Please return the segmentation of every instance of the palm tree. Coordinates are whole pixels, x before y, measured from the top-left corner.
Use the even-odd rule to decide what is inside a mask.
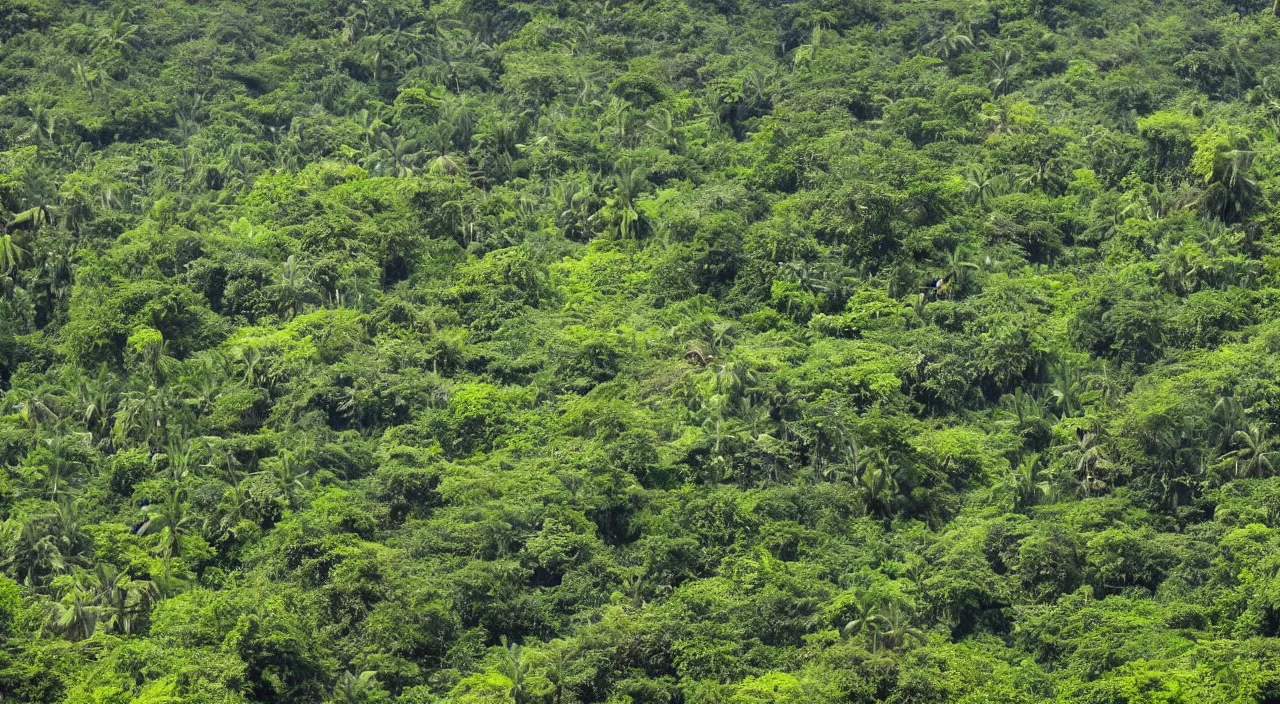
[[[501,119],[490,123],[487,129],[474,135],[475,142],[482,148],[496,155],[506,155],[514,158],[520,155],[519,135],[520,131],[517,125],[506,119]]]
[[[568,641],[557,639],[550,643],[551,653],[547,660],[547,670],[545,675],[552,685],[551,704],[564,704],[568,687],[566,681],[570,665],[574,662],[576,652],[574,646]]]
[[[125,21],[127,11],[122,11],[109,26],[99,31],[96,43],[97,47],[108,47],[116,50],[125,58],[129,58],[134,50],[134,45],[137,41],[139,26]]]
[[[968,202],[985,207],[995,198],[1003,194],[1007,189],[1007,180],[1000,175],[993,173],[981,164],[972,164],[966,170],[963,177],[965,186],[965,195]]]
[[[1090,391],[1096,393],[1104,404],[1109,404],[1116,400],[1123,390],[1123,381],[1116,372],[1116,365],[1110,361],[1104,360],[1100,369],[1089,376],[1086,382],[1086,388]]]
[[[1195,417],[1189,414],[1183,416],[1179,422],[1166,422],[1155,426],[1152,432],[1147,432],[1144,436],[1155,471],[1149,475],[1161,488],[1162,498],[1170,508],[1175,508],[1192,495],[1202,483],[1204,470],[1208,469],[1207,458],[1203,457],[1199,444],[1200,431]]]
[[[592,217],[598,208],[598,199],[590,186],[585,186],[570,182],[560,182],[553,187],[553,194],[558,205],[556,220],[564,235],[570,239],[581,241],[586,239],[591,235],[590,224]]]
[[[12,276],[23,263],[26,259],[27,252],[16,244],[10,234],[0,235],[0,270],[7,276]]]
[[[1058,409],[1060,418],[1072,417],[1083,411],[1081,395],[1084,389],[1084,380],[1080,369],[1074,365],[1064,360],[1058,360],[1054,365],[1052,371],[1053,376],[1049,386],[1049,390]]]
[[[5,403],[13,409],[21,420],[33,431],[41,427],[58,423],[62,419],[54,409],[59,405],[56,397],[48,391],[44,389],[33,391],[20,388],[11,388],[4,398]]]
[[[1268,476],[1274,469],[1273,460],[1275,455],[1274,440],[1270,437],[1266,427],[1261,424],[1249,424],[1247,429],[1237,431],[1232,438],[1240,447],[1234,453],[1236,468],[1236,476],[1243,478]]]
[[[55,508],[54,513],[50,515],[52,534],[56,536],[56,542],[60,551],[67,558],[68,562],[77,562],[92,546],[92,542],[89,536],[81,529],[78,511],[78,504],[69,497],[64,497]]]
[[[1068,180],[1064,174],[1072,162],[1062,157],[1039,159],[1034,165],[1022,167],[1018,171],[1020,178],[1017,185],[1021,188],[1035,188],[1049,195],[1060,195]]]
[[[359,128],[367,149],[372,149],[375,143],[381,143],[386,131],[390,126],[382,120],[380,110],[369,111],[368,109],[363,109],[355,114],[355,120]]]
[[[18,225],[30,225],[31,230],[38,230],[53,221],[54,217],[53,207],[47,203],[38,200],[36,204],[19,212],[13,213],[5,226],[6,228]]]
[[[739,405],[749,400],[750,391],[758,382],[758,377],[753,369],[747,364],[740,362],[725,362],[716,366],[715,373],[715,388],[717,393],[721,394],[729,405]]]
[[[389,174],[397,178],[406,178],[411,176],[415,173],[418,154],[417,149],[417,143],[413,140],[383,134],[381,138],[382,142],[382,149],[374,155],[375,170]]]
[[[1086,497],[1106,488],[1107,484],[1105,478],[1111,466],[1111,461],[1102,442],[1100,432],[1096,429],[1088,430],[1081,428],[1077,429],[1077,442],[1066,447],[1063,456],[1071,464],[1079,492]]]
[[[946,271],[943,280],[946,286],[946,291],[951,299],[955,296],[957,291],[963,291],[969,279],[969,272],[978,270],[978,265],[969,259],[962,245],[958,245],[948,255],[945,263]]]
[[[25,520],[4,534],[4,544],[9,546],[5,560],[0,564],[12,573],[25,586],[34,587],[44,582],[48,577],[64,572],[69,564],[58,545],[58,536],[48,528],[49,516],[36,516]]]
[[[615,185],[613,197],[606,200],[607,205],[612,207],[618,218],[618,231],[621,238],[627,240],[634,238],[638,239],[645,223],[635,207],[636,200],[645,181],[645,173],[641,167],[627,169],[623,168],[614,178]]]
[[[219,352],[209,352],[191,361],[187,366],[187,372],[182,379],[183,397],[186,404],[193,408],[197,416],[208,411],[211,405],[225,389],[227,361]]]
[[[994,96],[998,97],[1009,91],[1011,85],[1013,68],[1017,62],[1017,57],[1012,51],[1008,50],[999,53],[988,61],[988,70],[990,78],[988,85],[991,89]]]
[[[649,130],[656,135],[661,146],[673,152],[678,152],[682,142],[678,123],[671,110],[659,109],[656,117],[648,121],[645,126]]]
[[[100,366],[96,378],[80,378],[77,384],[77,393],[81,410],[81,418],[95,442],[101,442],[109,437],[111,420],[118,392],[118,380],[108,371],[105,363]]]
[[[395,60],[393,48],[385,35],[375,35],[364,38],[358,52],[363,64],[367,67],[375,82],[381,82],[387,69],[394,74],[400,70]]]
[[[822,279],[822,272],[815,267],[811,267],[808,261],[796,260],[783,264],[778,264],[782,275],[786,280],[796,283],[802,291],[815,295],[827,291]]]
[[[1218,151],[1202,173],[1206,188],[1195,203],[1205,212],[1228,222],[1238,221],[1253,208],[1261,193],[1261,188],[1251,175],[1257,153],[1242,146]]]
[[[1234,442],[1237,432],[1246,429],[1245,409],[1239,400],[1234,396],[1230,395],[1218,396],[1210,415],[1210,424],[1213,438],[1218,448],[1223,449]]]
[[[926,50],[932,55],[945,60],[961,55],[975,48],[971,29],[962,22],[951,27],[940,36],[925,46]]]
[[[42,441],[49,453],[45,463],[45,483],[49,500],[57,502],[63,495],[78,469],[83,469],[84,465],[71,454],[73,441],[70,436],[56,436]]]
[[[215,527],[217,535],[235,537],[239,526],[246,518],[244,509],[252,500],[243,482],[243,476],[236,472],[234,465],[235,461],[233,455],[229,453],[224,456],[227,464],[223,479],[227,483],[228,487],[223,496],[223,500],[226,505]]]
[[[625,146],[631,146],[632,138],[636,135],[633,128],[634,118],[634,113],[630,102],[614,95],[609,102],[600,113],[597,121],[600,133]]]
[[[152,329],[140,334],[136,334],[130,338],[133,348],[144,368],[148,370],[152,378],[157,386],[163,386],[171,375],[178,369],[178,360],[170,354],[171,345],[159,331]]]
[[[848,622],[843,626],[842,632],[847,636],[866,634],[869,638],[880,623],[880,608],[881,604],[867,593],[863,593],[854,600],[854,613]]]
[[[806,65],[816,57],[819,49],[828,42],[827,36],[834,33],[821,26],[814,26],[811,35],[809,43],[800,46],[796,48],[793,58],[793,62],[794,66],[798,67]]]
[[[1007,394],[1001,398],[1001,406],[1007,422],[1013,425],[1021,436],[1025,438],[1034,434],[1038,434],[1047,428],[1047,418],[1049,414],[1042,403],[1031,394],[1018,387],[1013,394]]]
[[[798,29],[829,29],[839,23],[839,16],[831,10],[823,9],[815,5],[803,5],[792,22],[792,26]]]
[[[158,463],[166,460],[164,478],[172,485],[182,484],[188,477],[197,473],[198,468],[203,466],[202,462],[208,450],[206,443],[199,439],[190,440],[180,437],[174,437],[165,449],[164,453],[153,454],[152,461]]]
[[[717,414],[709,416],[703,423],[702,428],[705,436],[711,445],[710,449],[713,457],[720,458],[729,454],[730,444],[737,440],[740,435],[735,421]]]
[[[277,462],[268,470],[264,470],[264,473],[268,473],[278,481],[284,489],[287,502],[291,508],[296,506],[299,492],[306,490],[309,471],[302,469],[302,463],[297,457],[295,453],[289,450],[282,450],[277,457]]]
[[[733,347],[738,331],[737,327],[731,321],[719,321],[712,324],[708,341],[708,348],[713,356],[726,352]]]
[[[358,676],[349,671],[344,671],[335,684],[332,701],[341,704],[364,704],[377,686],[376,671],[363,671]]]
[[[911,625],[912,615],[896,601],[891,601],[881,607],[878,616],[880,627],[872,643],[893,650],[899,650],[905,647],[908,641],[913,641],[919,644],[925,643],[926,639],[923,631]]]
[[[447,374],[463,363],[466,355],[465,351],[467,336],[467,330],[455,328],[443,330],[433,330],[425,351],[432,364],[432,373],[437,374]]]
[[[1036,504],[1042,497],[1046,497],[1050,494],[1051,486],[1049,482],[1042,480],[1040,472],[1040,455],[1036,453],[1030,453],[1022,458],[1017,467],[1010,470],[1004,484],[1012,499],[1012,511],[1021,511]]]
[[[527,690],[526,679],[530,669],[530,663],[523,658],[521,645],[514,643],[509,643],[504,635],[500,640],[505,651],[505,659],[499,663],[499,669],[512,683],[508,694],[515,704],[531,704],[534,700],[534,696]]]
[[[180,485],[172,485],[161,504],[150,504],[142,509],[147,518],[137,531],[141,535],[160,534],[160,551],[166,559],[181,555],[181,538],[186,532],[186,527],[190,521],[183,500],[183,490]]]
[[[86,573],[85,585],[90,594],[99,620],[107,629],[117,633],[130,634],[136,631],[155,596],[155,584],[145,580],[133,580],[127,573],[108,563],[99,563],[92,573]]]
[[[97,619],[97,612],[83,591],[73,586],[59,601],[50,604],[47,623],[51,631],[61,634],[74,642],[90,637],[96,629]]]
[[[308,292],[308,287],[310,283],[310,273],[307,267],[297,261],[296,255],[290,254],[282,265],[281,274],[278,282],[267,289],[278,298],[282,315],[287,315],[287,319],[291,319],[296,316]]]
[[[897,482],[889,465],[889,460],[882,450],[877,450],[872,455],[858,479],[859,486],[863,494],[867,513],[886,520],[892,515],[897,499]]]
[[[470,99],[465,95],[459,95],[454,101],[447,104],[441,115],[441,121],[449,126],[455,148],[463,151],[467,150],[472,140],[474,130],[477,120],[477,112]]]
[[[106,72],[102,70],[85,66],[82,62],[78,62],[72,68],[72,74],[89,93],[91,98],[96,98],[96,88],[102,87],[105,83],[107,76]]]
[[[151,385],[145,390],[127,391],[120,401],[114,416],[115,420],[112,431],[112,441],[119,447],[134,439],[154,450],[163,447],[169,442],[171,431],[181,431],[190,417],[185,407],[180,405],[168,387]]]
[[[456,130],[454,126],[444,119],[426,129],[426,142],[432,156],[428,162],[428,171],[433,174],[444,175],[455,175],[465,172],[465,161],[454,153]]]
[[[248,345],[244,346],[238,346],[232,349],[232,356],[242,367],[244,371],[243,376],[245,382],[252,388],[258,388],[270,381],[270,376],[267,370],[268,362],[260,347],[256,345]]]
[[[915,294],[908,299],[906,306],[914,316],[910,324],[912,328],[918,323],[923,325],[926,321],[925,314],[929,300],[927,292],[921,292]]]

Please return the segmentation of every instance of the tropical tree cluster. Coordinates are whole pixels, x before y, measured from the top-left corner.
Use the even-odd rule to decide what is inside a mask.
[[[1231,704],[1280,701],[1280,6],[1265,0],[154,0],[0,0],[0,701],[38,704],[764,704],[914,703]]]

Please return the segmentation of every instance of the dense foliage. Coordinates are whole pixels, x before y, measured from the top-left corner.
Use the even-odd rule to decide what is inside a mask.
[[[437,703],[1280,702],[1280,235],[1280,20],[1270,0],[337,0],[0,0],[0,691],[5,701],[80,704]]]

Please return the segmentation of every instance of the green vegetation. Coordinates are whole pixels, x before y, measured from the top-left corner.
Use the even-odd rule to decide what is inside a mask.
[[[839,702],[1156,704],[1280,702],[1280,19],[1271,0],[585,0],[0,0],[0,693],[5,702],[85,704],[395,703],[832,704]]]

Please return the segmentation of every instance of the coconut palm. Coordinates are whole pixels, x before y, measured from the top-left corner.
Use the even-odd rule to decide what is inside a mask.
[[[636,202],[646,178],[643,168],[625,168],[615,174],[614,181],[615,186],[612,197],[606,200],[606,204],[611,207],[618,220],[618,233],[621,239],[627,240],[639,238],[646,224],[636,208]]]
[[[146,519],[136,531],[141,535],[159,535],[159,551],[166,559],[181,555],[181,540],[191,519],[187,513],[184,501],[184,491],[180,485],[171,485],[162,502],[158,504],[150,504],[142,509]]]
[[[156,595],[154,583],[146,580],[134,580],[124,571],[108,563],[99,563],[92,572],[84,572],[83,586],[90,595],[97,615],[98,623],[111,632],[129,634],[136,632]]]
[[[425,130],[425,142],[432,156],[428,161],[428,171],[433,174],[442,175],[455,175],[465,172],[466,168],[464,159],[455,153],[455,138],[457,131],[455,127],[447,121],[441,120]]]
[[[6,524],[6,529],[2,535],[7,548],[4,561],[0,564],[25,586],[34,587],[42,584],[50,577],[64,572],[68,566],[68,561],[59,546],[58,534],[51,529],[50,516],[34,516],[14,525]]]
[[[1238,221],[1251,211],[1262,195],[1261,188],[1252,173],[1257,154],[1244,138],[1233,138],[1230,143],[1209,154],[1204,163],[1200,163],[1201,157],[1197,154],[1196,167],[1204,181],[1204,191],[1191,203],[1205,213],[1229,223]]]
[[[521,646],[515,643],[509,643],[504,635],[500,640],[505,650],[505,657],[499,664],[499,670],[508,678],[511,683],[508,695],[515,704],[531,704],[537,699],[529,689],[527,681],[530,668],[530,663],[524,658]]]
[[[188,477],[195,476],[203,465],[208,452],[207,443],[201,439],[187,439],[179,437],[172,439],[166,447],[164,453],[158,453],[152,457],[153,462],[159,463],[164,462],[165,467],[162,476],[172,485],[177,485],[186,481]]]
[[[926,642],[924,631],[912,625],[912,615],[900,604],[896,601],[890,601],[881,607],[878,614],[878,628],[873,639],[874,645],[896,651],[903,649],[911,642],[922,644]]]
[[[1211,438],[1220,450],[1235,442],[1237,432],[1247,429],[1245,410],[1239,399],[1232,395],[1224,395],[1217,398],[1210,414],[1210,422]]]
[[[390,126],[382,119],[380,110],[371,111],[367,109],[362,109],[354,116],[365,145],[366,149],[372,149],[375,144],[380,144]]]
[[[1012,82],[1013,69],[1017,62],[1017,58],[1013,51],[1006,50],[998,53],[988,61],[988,73],[990,77],[988,84],[993,94],[998,97],[1008,92]]]
[[[364,704],[377,686],[376,671],[364,671],[357,675],[345,670],[335,683],[332,700],[336,704]]]
[[[60,435],[43,439],[40,443],[49,451],[45,460],[45,472],[44,481],[47,499],[58,502],[68,490],[78,470],[82,470],[85,466],[75,455],[74,446],[77,441],[70,436]]]
[[[858,484],[863,496],[867,513],[886,520],[892,515],[897,501],[898,486],[888,458],[883,451],[877,450],[870,453],[862,471],[858,478]]]
[[[251,387],[257,388],[270,382],[269,361],[260,346],[251,344],[232,348],[231,358],[236,361],[243,370],[243,379]]]
[[[69,640],[76,641],[85,639],[92,635],[96,629],[98,615],[87,595],[77,587],[71,587],[59,601],[50,604],[46,624],[49,630],[64,636]]]
[[[1239,449],[1232,453],[1234,457],[1237,477],[1248,478],[1269,476],[1274,470],[1274,439],[1270,436],[1267,427],[1260,423],[1253,423],[1243,430],[1236,431],[1233,438]]]
[[[282,450],[277,456],[276,461],[269,469],[262,472],[274,477],[281,485],[285,492],[285,497],[290,507],[295,507],[298,502],[298,494],[307,489],[309,471],[303,468],[303,463],[295,452],[288,450]]]
[[[945,263],[945,290],[949,297],[954,298],[957,292],[963,292],[968,284],[970,273],[979,269],[978,264],[971,260],[962,245],[958,245],[948,254]]]
[[[926,45],[925,49],[932,55],[945,60],[956,57],[973,50],[975,46],[971,28],[965,23],[961,22],[949,28],[941,35]]]
[[[1053,399],[1060,418],[1073,417],[1083,412],[1082,395],[1085,389],[1085,381],[1081,370],[1076,366],[1064,360],[1059,360],[1052,366],[1052,378],[1049,384],[1049,392]]]
[[[865,635],[870,639],[880,622],[880,610],[881,604],[868,593],[862,593],[853,602],[854,611],[851,618],[845,624],[842,629],[842,633],[847,636]]]
[[[372,156],[372,163],[375,171],[399,178],[406,178],[415,174],[418,157],[418,146],[416,141],[383,134],[381,138],[381,149]]]
[[[310,277],[310,269],[298,261],[296,255],[290,254],[282,265],[279,280],[267,289],[277,299],[281,315],[290,320],[298,314],[308,295],[311,282]]]
[[[972,164],[965,171],[963,176],[966,200],[970,203],[986,207],[995,198],[1004,194],[1007,189],[1007,179],[979,164]]]
[[[1100,431],[1096,427],[1092,429],[1079,428],[1076,433],[1077,441],[1062,448],[1064,457],[1071,467],[1078,491],[1082,496],[1090,496],[1104,490],[1107,486],[1106,478],[1111,467],[1111,460],[1102,441]]]
[[[116,17],[112,23],[99,31],[95,43],[95,47],[106,47],[118,51],[122,57],[128,58],[132,55],[139,40],[139,26],[126,21],[127,11],[122,11]]]
[[[96,377],[81,377],[77,383],[77,393],[82,421],[91,434],[94,441],[99,443],[110,437],[111,420],[119,390],[119,383],[115,376],[109,372],[105,363],[100,366]]]
[[[1051,490],[1051,484],[1042,477],[1040,462],[1040,455],[1036,453],[1030,453],[1022,458],[1016,467],[1010,468],[1004,482],[1004,487],[1011,499],[1011,507],[1013,511],[1021,511],[1036,504],[1041,498],[1049,497]]]
[[[27,251],[17,245],[10,234],[0,235],[0,270],[7,276],[12,276],[26,260]]]

